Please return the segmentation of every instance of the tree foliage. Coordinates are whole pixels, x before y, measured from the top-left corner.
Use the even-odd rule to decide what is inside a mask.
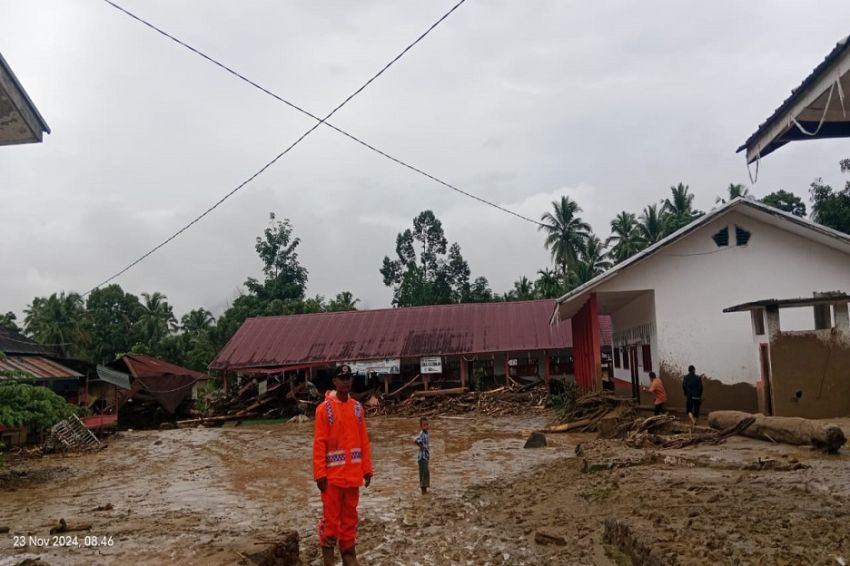
[[[393,305],[398,306],[410,306],[472,302],[480,302],[489,292],[485,279],[477,278],[474,285],[470,283],[471,271],[461,252],[460,246],[456,243],[449,246],[440,220],[428,209],[413,218],[413,229],[407,229],[396,236],[395,259],[385,256],[380,269],[384,284],[393,289]]]
[[[581,219],[579,215],[582,211],[581,207],[568,196],[562,196],[560,201],[552,201],[552,211],[542,213],[540,230],[544,231],[546,236],[544,244],[551,254],[553,262],[561,268],[562,273],[566,273],[575,262],[578,256],[579,250],[591,233],[591,226]]]
[[[54,293],[48,297],[37,297],[25,311],[25,331],[37,341],[55,349],[63,357],[80,357],[84,355],[90,343],[90,336],[87,330],[84,305],[81,296],[77,293],[68,293],[62,292],[58,294]]]
[[[16,382],[2,382],[0,386],[0,424],[9,427],[15,427],[26,426],[38,429],[47,428],[59,421],[69,417],[74,413],[74,407],[66,402],[63,398],[46,387]]]
[[[17,323],[17,315],[13,312],[10,311],[5,314],[0,314],[0,329],[5,330],[16,332],[20,332],[21,330]]]
[[[812,204],[812,217],[814,221],[839,231],[850,234],[850,180],[846,183],[844,189],[839,191],[824,183],[820,177],[811,183],[810,194]],[[840,161],[841,172],[850,172],[850,158]]]
[[[795,215],[799,217],[805,217],[807,213],[806,205],[800,197],[790,192],[783,190],[778,190],[767,195],[761,199],[762,203]]]

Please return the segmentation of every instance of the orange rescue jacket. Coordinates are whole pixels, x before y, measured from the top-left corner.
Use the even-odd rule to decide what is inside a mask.
[[[341,487],[358,487],[362,485],[364,476],[373,476],[370,445],[365,422],[365,413],[362,404],[349,397],[343,404],[334,394],[327,393],[324,401],[318,405],[315,414],[315,421],[313,455],[313,475],[315,480],[327,477],[329,484]]]

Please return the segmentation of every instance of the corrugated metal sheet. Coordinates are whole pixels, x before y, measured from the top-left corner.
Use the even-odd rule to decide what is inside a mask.
[[[449,305],[253,318],[246,321],[210,365],[211,369],[231,369],[278,366],[311,363],[411,357],[570,348],[572,344],[571,327],[569,323],[550,326],[549,320],[557,302],[553,300]],[[600,319],[603,344],[611,344],[610,318]]]
[[[75,379],[81,377],[81,374],[62,365],[40,356],[7,356],[3,359],[0,359],[0,370],[19,371],[23,371],[37,379],[47,380],[58,379]],[[9,380],[14,378],[0,376],[0,380]]]
[[[127,367],[132,375],[137,378],[146,378],[166,376],[186,376],[198,379],[205,377],[204,373],[170,363],[160,359],[149,356],[137,354],[126,354],[121,359]]]

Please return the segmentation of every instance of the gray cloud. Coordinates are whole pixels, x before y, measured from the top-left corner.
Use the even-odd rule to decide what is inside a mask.
[[[463,188],[536,218],[562,193],[576,197],[598,234],[607,235],[607,223],[620,209],[637,210],[664,197],[669,185],[689,182],[701,208],[708,208],[729,182],[748,182],[742,157],[733,151],[845,34],[850,5],[835,1],[811,5],[768,2],[518,2],[471,0],[419,46],[334,118],[337,125]],[[0,48],[54,131],[41,145],[0,148],[1,310],[21,311],[34,297],[60,290],[85,290],[123,267],[242,181],[311,125],[308,120],[135,23],[100,1],[3,2],[0,23]],[[535,227],[452,193],[322,128],[275,166],[185,235],[118,280],[129,291],[161,290],[181,312],[200,305],[221,311],[247,276],[260,274],[253,245],[271,210],[291,219],[302,242],[301,259],[310,272],[310,292],[328,295],[350,288],[369,307],[387,306],[390,296],[377,273],[382,257],[393,252],[395,235],[422,209],[432,208],[443,221],[449,239],[459,241],[475,274],[487,275],[496,290],[506,290],[519,275],[531,275],[550,261]],[[317,114],[327,112],[447,9],[450,4],[412,2],[322,3],[125,1],[130,8]],[[784,148],[763,164],[756,195],[782,188],[803,194],[814,176],[842,183],[836,162],[847,153],[841,142],[812,142]]]

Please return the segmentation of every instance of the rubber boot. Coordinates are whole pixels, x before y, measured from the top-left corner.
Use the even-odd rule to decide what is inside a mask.
[[[335,546],[321,546],[323,566],[334,566],[335,562]]]
[[[356,554],[356,550],[354,546],[349,548],[341,551],[342,561],[343,566],[359,566]]]

